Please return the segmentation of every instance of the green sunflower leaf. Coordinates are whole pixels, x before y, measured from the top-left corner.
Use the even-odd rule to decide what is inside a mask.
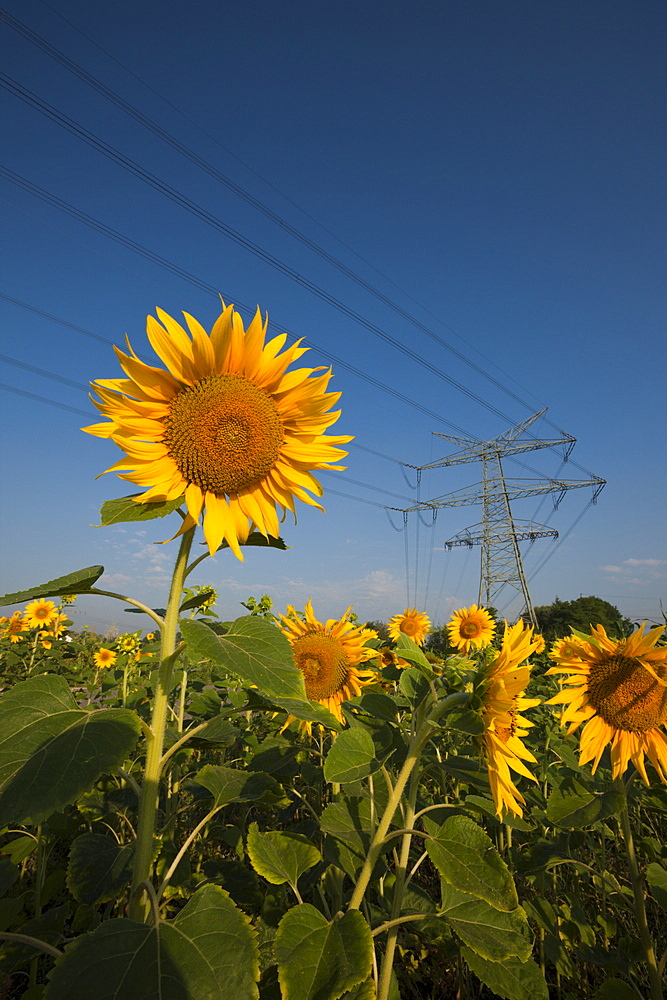
[[[19,683],[0,699],[0,827],[28,822],[39,823],[57,810],[72,802],[89,789],[101,774],[120,765],[136,744],[140,731],[140,721],[133,711],[122,709],[86,711],[78,707],[63,676],[50,674],[35,677]]]
[[[472,820],[464,816],[457,815],[449,818],[440,826],[425,818],[425,827],[430,836],[426,843],[427,852],[446,883],[456,889],[486,901],[494,909],[505,912],[514,911],[518,905],[517,893],[511,874],[487,834]]]
[[[320,853],[303,835],[280,831],[260,832],[257,823],[251,823],[248,834],[247,847],[249,857],[255,871],[272,884],[279,885],[287,883],[296,888],[299,877],[322,860]]]
[[[73,594],[82,594],[88,592],[103,573],[105,568],[100,565],[88,567],[20,592],[5,595],[0,598],[0,603],[2,607],[25,602],[42,597],[52,597]]]
[[[106,526],[118,523],[144,521],[165,517],[181,506],[184,500],[183,495],[172,501],[166,501],[142,503],[136,502],[136,498],[143,494],[137,493],[128,496],[108,501],[103,504],[100,513],[101,522],[99,526]]]
[[[331,923],[310,903],[288,910],[280,922],[274,945],[283,1000],[338,1000],[347,991],[368,979],[372,960],[372,939],[370,927],[359,911],[352,910]]]
[[[461,953],[470,968],[479,979],[493,991],[495,995],[506,1000],[548,1000],[549,996],[548,986],[539,967],[532,959],[522,963],[518,958],[508,958],[501,962],[494,962],[484,959],[469,948],[464,946]]]
[[[308,703],[303,674],[295,665],[291,646],[287,639],[275,625],[257,616],[248,615],[235,620],[225,636],[219,636],[203,622],[186,619],[181,620],[182,634],[188,644],[190,656],[209,660],[240,678],[243,683],[253,685],[270,696],[292,698]]]
[[[660,864],[656,863],[652,863],[648,865],[646,872],[646,878],[651,890],[652,896],[665,912],[667,912],[667,869]]]
[[[531,956],[532,946],[525,911],[520,907],[508,912],[499,911],[483,900],[454,888],[443,881],[442,888],[442,907],[440,912],[464,943],[485,959],[496,962],[515,957],[524,962]]]
[[[261,771],[249,771],[214,765],[206,765],[197,773],[194,780],[208,790],[214,798],[214,806],[219,807],[234,802],[259,802],[274,806],[286,805],[288,800],[282,787],[273,777]]]
[[[214,997],[232,997],[236,1000],[258,1000],[259,957],[255,934],[243,912],[234,904],[227,892],[217,886],[207,885],[195,893],[173,921],[160,921],[155,928],[123,918],[107,921],[69,946],[52,973],[44,995],[45,1000],[159,1000],[207,1000]]]
[[[95,906],[116,898],[123,887],[131,881],[133,849],[131,846],[120,847],[113,837],[92,833],[85,833],[75,839],[70,851],[67,875],[67,886],[77,902]]]
[[[600,821],[620,813],[623,805],[622,794],[613,789],[598,791],[593,788],[585,788],[577,782],[563,782],[560,788],[556,789],[549,795],[546,812],[548,820],[552,825],[566,829],[581,829],[590,828]]]
[[[324,776],[326,781],[342,783],[358,780],[367,776],[378,769],[380,765],[375,756],[375,745],[369,732],[363,728],[358,727],[345,730],[336,737],[327,755],[324,765]]]

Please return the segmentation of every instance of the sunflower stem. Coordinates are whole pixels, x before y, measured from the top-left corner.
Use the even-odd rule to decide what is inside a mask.
[[[142,922],[147,922],[151,912],[151,902],[144,885],[150,881],[160,777],[162,769],[162,756],[167,717],[169,692],[175,662],[183,647],[176,648],[179,608],[188,556],[194,535],[195,527],[183,534],[175,565],[167,609],[162,628],[160,660],[157,687],[154,697],[151,725],[151,735],[148,739],[135,848],[134,869],[129,914],[130,918]]]
[[[377,1000],[388,1000],[395,951],[399,929],[401,912],[412,837],[411,829],[414,821],[418,788],[420,779],[420,770],[416,767],[411,774],[404,821],[407,829],[402,838],[400,856],[395,878],[390,926],[388,927],[386,945],[379,978],[377,994]]]
[[[420,758],[422,751],[434,733],[433,723],[437,722],[443,714],[454,709],[459,703],[458,695],[451,695],[434,706],[421,726],[414,725],[415,734],[410,743],[405,761],[392,788],[386,807],[371,842],[368,852],[357,881],[348,909],[360,909],[375,864],[384,846],[385,838],[394,815],[400,804],[404,790],[412,772]],[[413,719],[421,721],[426,713],[420,704],[414,714]]]
[[[621,777],[615,779],[615,787],[622,796],[623,805],[620,814],[620,825],[625,846],[633,892],[635,914],[640,934],[640,938],[649,975],[651,1000],[663,1000],[663,994],[660,974],[657,964],[653,943],[648,925],[644,897],[644,888],[636,857],[627,801],[627,791]]]

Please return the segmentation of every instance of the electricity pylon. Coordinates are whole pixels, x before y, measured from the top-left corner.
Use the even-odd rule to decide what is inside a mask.
[[[502,588],[508,585],[522,595],[525,605],[524,613],[536,627],[535,615],[526,580],[519,547],[519,541],[544,537],[557,537],[558,532],[541,525],[518,521],[513,518],[510,501],[543,494],[556,494],[553,504],[556,508],[568,490],[588,486],[594,488],[593,503],[607,481],[597,478],[585,481],[553,479],[537,480],[506,480],[503,471],[501,458],[547,447],[564,446],[564,461],[568,460],[576,439],[568,434],[554,440],[520,439],[530,426],[546,412],[546,407],[491,441],[441,434],[436,435],[456,445],[460,450],[440,460],[418,468],[418,474],[425,470],[482,461],[482,483],[409,507],[407,512],[482,504],[482,522],[461,532],[445,543],[448,548],[458,545],[481,545],[481,565],[478,604],[489,606]]]

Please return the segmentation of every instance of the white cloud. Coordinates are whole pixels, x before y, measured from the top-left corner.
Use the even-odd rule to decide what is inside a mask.
[[[607,565],[605,566],[601,566],[600,569],[605,572],[613,573],[618,574],[623,572],[622,567],[615,565]]]
[[[652,558],[646,559],[640,559],[630,558],[623,561],[623,565],[632,566],[643,566],[655,567],[667,564],[667,560],[656,559]]]

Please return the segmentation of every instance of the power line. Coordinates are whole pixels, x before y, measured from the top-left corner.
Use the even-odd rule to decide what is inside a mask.
[[[125,247],[135,253],[177,275],[185,281],[218,297],[221,293],[226,300],[231,298],[219,289],[92,217],[0,164],[0,174],[16,185]],[[384,382],[357,368],[344,359],[323,348],[308,336],[308,341],[319,354],[330,362],[352,373],[387,394],[436,421],[462,433],[469,433],[456,424]],[[277,320],[276,325],[295,340],[300,339],[298,335]],[[236,301],[238,308],[251,315],[255,312],[249,305]],[[33,306],[13,300],[16,304],[33,311],[39,311]],[[55,320],[69,326],[68,321]]]
[[[25,103],[88,144],[92,148],[101,153],[208,225],[294,281],[379,338],[458,391],[505,421],[511,422],[511,418],[485,399],[423,358],[420,354],[405,345],[321,287],[233,229],[211,213],[168,184],[127,157],[76,122],[4,74],[0,74],[0,84]]]
[[[153,120],[112,90],[17,19],[6,13],[4,20],[6,24],[71,72],[106,99],[199,167],[278,226],[382,302],[482,376],[522,405],[529,408],[529,404],[488,373],[488,370],[477,364],[466,354],[462,353],[345,264],[276,213],[266,205],[224,174],[215,166],[200,156]],[[431,313],[434,319],[459,337],[454,330]],[[511,376],[499,369],[507,379]],[[475,347],[475,354],[479,356],[479,349]],[[424,309],[415,299],[411,300]]]

